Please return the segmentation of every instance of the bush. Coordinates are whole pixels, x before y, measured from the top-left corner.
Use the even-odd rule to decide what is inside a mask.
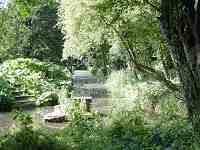
[[[106,82],[106,87],[110,94],[110,100],[113,105],[119,110],[122,109],[131,110],[138,103],[142,103],[144,107],[147,104],[149,108],[150,107],[155,110],[157,106],[166,101],[169,99],[174,98],[175,93],[171,92],[169,89],[159,82],[152,80],[139,79],[137,79],[134,73],[135,72],[120,70],[122,71],[116,71],[111,73]]]
[[[19,59],[5,61],[0,67],[0,89],[8,99],[6,100],[13,99],[15,95],[13,93],[22,91],[23,93],[22,94],[26,96],[26,95],[30,95],[34,98],[37,99],[41,94],[46,92],[49,91],[53,91],[65,88],[66,95],[70,96],[70,94],[72,89],[71,82],[71,75],[63,66],[55,65],[56,64],[42,62],[35,59],[31,59],[17,58]],[[5,80],[1,80],[1,78],[3,79]]]
[[[137,110],[133,111],[126,111],[120,112],[110,118],[110,124],[104,126],[95,119],[91,120],[77,118],[79,123],[77,124],[73,124],[67,128],[61,133],[57,135],[57,137],[62,145],[65,145],[66,149],[75,150],[94,150],[92,149],[100,150],[104,149],[109,150],[155,150],[161,150],[168,149],[179,150],[194,149],[194,142],[193,133],[189,123],[185,120],[180,118],[176,120],[163,120],[153,125],[147,124],[144,119],[144,112],[141,110]]]
[[[78,58],[74,56],[70,56],[64,59],[62,59],[62,64],[67,67],[70,72],[73,73],[74,70],[86,70],[88,66],[86,63],[86,58],[82,57],[78,57]]]
[[[16,113],[15,118],[20,125],[20,128],[15,129],[7,135],[0,138],[0,150],[40,150],[38,149],[46,150],[50,149],[53,150],[104,150],[149,150],[166,150],[170,149],[175,150],[191,150],[195,149],[194,141],[194,137],[191,126],[186,119],[179,118],[166,120],[166,118],[162,119],[158,122],[154,124],[148,124],[145,120],[144,111],[141,107],[137,107],[134,111],[127,111],[119,112],[111,116],[105,120],[100,119],[98,114],[93,114],[93,118],[88,118],[81,114],[81,110],[79,108],[71,110],[74,116],[72,119],[73,122],[67,126],[64,130],[53,134],[47,133],[40,129],[34,130],[31,125],[31,120],[30,116],[21,112]],[[105,125],[101,123],[103,121],[109,121],[109,124]]]
[[[58,144],[60,143],[55,143],[53,138],[54,136],[41,130],[34,130],[32,126],[32,118],[30,115],[20,111],[18,111],[14,113],[14,120],[16,120],[19,127],[14,129],[13,132],[8,133],[10,134],[5,135],[0,138],[0,149],[3,150],[50,150],[48,149],[55,150],[64,150],[61,145]]]
[[[5,78],[0,77],[0,112],[3,111],[10,111],[13,103],[13,98],[10,92],[11,90],[11,88],[9,82],[4,79]]]
[[[59,98],[57,94],[52,92],[47,92],[45,93],[44,93],[37,99],[36,104],[38,106],[51,106],[58,105],[59,101]]]
[[[193,131],[191,125],[187,122],[189,121],[185,120],[178,118],[180,119],[163,121],[161,124],[157,124],[153,129],[152,138],[153,143],[158,146],[162,148],[160,149],[164,149],[181,150],[187,150],[185,149],[191,150],[195,149],[194,140],[194,136]]]
[[[10,111],[12,109],[13,101],[13,100],[10,96],[6,95],[0,95],[0,112]]]

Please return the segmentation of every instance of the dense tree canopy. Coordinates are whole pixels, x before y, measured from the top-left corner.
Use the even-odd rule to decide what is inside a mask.
[[[60,15],[63,26],[63,30],[65,34],[64,54],[67,55],[80,54],[90,49],[92,44],[101,45],[102,39],[106,39],[110,44],[112,46],[117,46],[124,54],[128,55],[133,68],[146,73],[150,74],[173,90],[180,89],[168,79],[168,72],[171,67],[173,68],[175,63],[176,70],[179,75],[180,81],[182,85],[189,113],[194,126],[195,131],[199,134],[199,113],[199,88],[199,33],[199,2],[194,0],[188,1],[187,0],[183,1],[163,0],[159,1],[155,0],[150,1],[148,0],[137,0],[131,1],[127,0],[123,1],[119,0],[97,0],[99,1],[87,0],[69,1],[61,0],[60,5]],[[155,63],[157,65],[162,61],[162,67],[158,70],[154,68]],[[159,24],[161,24],[161,29],[164,40],[162,37],[159,30]],[[165,71],[163,73],[160,69]]]
[[[1,24],[1,32],[5,34],[1,34],[1,48],[0,53],[2,53],[1,59],[4,60],[9,58],[15,58],[19,56],[37,58],[41,60],[52,61],[58,63],[62,57],[63,37],[62,33],[61,33],[60,29],[56,26],[58,17],[57,16],[57,2],[53,0],[45,1],[28,1],[12,0],[8,5],[8,7],[0,10]]]
[[[161,37],[159,30],[159,21],[157,17],[159,16],[158,8],[157,7],[158,3],[151,3],[148,1],[108,1],[104,0],[96,1],[88,0],[90,1],[80,0],[75,2],[71,1],[66,1],[64,0],[60,2],[60,13],[61,22],[63,26],[63,30],[65,34],[64,56],[75,55],[79,55],[89,50],[94,45],[100,45],[105,39],[114,48],[120,50],[123,54],[127,56],[127,62],[130,64],[131,68],[135,68],[145,73],[149,73],[157,79],[166,84],[170,89],[177,90],[176,86],[168,80],[164,75],[165,73],[152,68],[154,65],[158,65],[160,63],[159,59],[163,58],[161,62],[169,66],[168,59],[172,60],[167,48],[161,50],[160,44],[163,44],[163,40]],[[169,68],[170,67],[165,67],[162,69]]]
[[[114,149],[108,145],[111,143],[115,145],[117,149],[151,149],[148,145],[152,145],[152,149],[177,149],[181,150],[199,148],[200,142],[200,68],[200,2],[197,0],[166,0],[10,0],[6,6],[0,6],[0,64],[0,98],[0,109],[12,109],[13,104],[12,101],[16,96],[12,94],[20,93],[23,86],[31,89],[22,91],[26,94],[31,94],[37,92],[36,88],[44,88],[48,86],[47,90],[50,90],[53,84],[59,92],[64,87],[65,95],[68,93],[68,97],[71,101],[77,93],[83,96],[81,89],[87,90],[88,87],[95,86],[94,90],[101,82],[100,88],[106,86],[108,92],[109,98],[124,98],[122,103],[126,103],[124,99],[128,99],[130,106],[134,105],[134,113],[126,112],[124,118],[110,125],[108,130],[96,124],[98,116],[94,113],[90,119],[86,118],[79,109],[73,107],[69,112],[71,116],[70,132],[58,139],[64,139],[72,145],[72,149],[84,149],[84,144],[80,146],[73,139],[78,139],[83,138],[83,143],[87,142],[86,149],[96,149],[96,147]],[[87,79],[91,72],[96,76],[85,84],[80,81],[80,85],[75,85],[73,90],[71,86],[77,77],[75,70],[79,70],[84,69],[88,74],[81,78]],[[89,141],[91,137],[97,141],[102,141],[102,135],[108,133],[110,139],[101,145],[91,145]],[[95,138],[87,132],[81,130],[85,128],[98,131]],[[58,79],[67,72],[67,82]],[[32,129],[28,128],[25,123],[26,132],[34,133]],[[45,65],[49,78],[42,80],[45,76]],[[77,108],[83,102],[80,98],[80,102],[74,104]],[[27,63],[30,64],[30,68],[26,69]],[[118,111],[121,112],[120,107],[116,106]],[[38,96],[44,91],[39,90]],[[165,124],[164,131],[160,128]],[[17,68],[12,68],[17,62]],[[179,137],[185,134],[183,140]],[[38,72],[33,70],[40,68]],[[111,107],[115,110],[115,104]],[[57,98],[63,97],[58,94]],[[58,74],[60,70],[63,74]],[[71,73],[73,76],[73,81],[71,78]],[[75,88],[80,88],[76,92]],[[178,110],[180,106],[183,110]],[[1,148],[1,138],[0,140],[0,150]],[[184,131],[180,130],[182,126]],[[146,122],[149,126],[145,126]],[[49,66],[51,63],[53,67]],[[51,72],[52,69],[56,71]]]

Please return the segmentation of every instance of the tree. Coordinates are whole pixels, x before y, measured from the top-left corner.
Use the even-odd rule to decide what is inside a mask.
[[[107,41],[102,39],[102,43],[98,45],[94,45],[88,52],[87,55],[89,59],[89,64],[93,65],[91,71],[100,78],[105,78],[110,74],[111,70],[111,63],[110,59],[111,59],[109,52],[110,47],[111,47]]]
[[[200,22],[200,2],[195,0],[179,0],[175,1],[171,0],[161,0],[161,15],[160,20],[162,33],[166,40],[176,62],[177,68],[182,85],[184,93],[189,115],[190,119],[192,123],[196,138],[197,143],[200,144],[200,96],[200,54],[200,28],[199,30]]]
[[[69,1],[61,0],[60,5],[59,13],[62,26],[65,36],[64,52],[64,56],[75,55],[80,55],[80,54],[88,51],[93,44],[97,45],[101,45],[102,42],[101,39],[106,39],[110,45],[114,45],[117,41],[120,49],[129,56],[129,63],[133,70],[138,70],[144,73],[150,74],[154,78],[164,83],[168,87],[172,90],[178,90],[178,87],[174,84],[168,79],[166,77],[163,71],[157,70],[153,68],[155,63],[152,63],[152,60],[148,59],[147,55],[154,56],[159,48],[160,38],[159,27],[159,23],[155,16],[158,16],[158,13],[152,10],[148,3],[145,1],[136,1],[108,0],[101,0],[97,1],[91,0],[80,0],[76,1],[70,0]],[[136,34],[139,32],[140,34]]]
[[[9,3],[8,7],[0,9],[0,29],[1,33],[0,38],[0,52],[1,56],[0,57],[1,61],[3,61],[6,59],[13,58],[21,56],[23,47],[27,42],[27,37],[29,34],[30,33],[28,28],[24,25],[20,15],[16,8],[16,7],[13,3]]]
[[[8,7],[0,9],[0,30],[2,34],[0,36],[1,39],[0,44],[1,61],[11,58],[22,57],[26,57],[37,58],[41,60],[50,61],[57,63],[59,63],[62,57],[63,41],[63,35],[58,27],[56,26],[58,17],[57,14],[57,9],[58,3],[54,0],[43,1],[37,0],[13,0],[9,2]]]
[[[63,43],[63,35],[60,30],[57,26],[57,18],[58,20],[57,11],[57,3],[54,3],[50,5],[45,5],[40,7],[33,16],[30,17],[31,22],[30,27],[32,31],[32,33],[29,38],[29,39],[31,43],[31,52],[27,54],[30,57],[39,58],[37,59],[44,60],[59,63],[62,57]]]
[[[163,62],[165,58],[172,63],[171,65],[175,64],[175,68],[178,73],[184,94],[184,98],[187,105],[189,117],[193,127],[197,139],[200,138],[200,91],[200,73],[199,69],[200,61],[200,29],[198,28],[200,25],[200,2],[197,0],[144,0],[100,0],[96,1],[90,0],[67,1],[61,0],[60,10],[60,14],[63,26],[63,29],[66,35],[67,42],[65,46],[67,53],[72,54],[74,47],[79,46],[80,49],[76,49],[76,53],[78,53],[89,48],[92,42],[98,43],[101,36],[107,34],[107,38],[111,45],[117,41],[119,41],[126,51],[135,69],[149,74],[166,85],[166,86],[172,90],[179,90],[179,88],[170,81],[162,71],[154,69],[154,66],[150,64],[145,64],[146,60],[142,61],[138,55],[138,51],[145,57],[152,54],[149,50],[153,49],[153,53],[157,52],[156,47],[152,46],[155,41],[160,41],[162,49],[162,53],[161,58]],[[160,19],[161,31],[168,48],[163,45],[163,40],[156,27],[159,23],[158,17]],[[132,33],[138,32],[136,31],[142,31],[142,38],[135,38]],[[149,39],[156,39],[149,43],[145,43],[141,41],[149,41]],[[144,48],[137,45],[137,41],[146,47]],[[147,51],[151,53],[145,53],[148,47],[152,47]],[[172,57],[168,55],[170,50]],[[148,27],[148,25],[154,25],[152,26]],[[147,23],[151,20],[150,24]],[[148,39],[148,34],[150,34]]]

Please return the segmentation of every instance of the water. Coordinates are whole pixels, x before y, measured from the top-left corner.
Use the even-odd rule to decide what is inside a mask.
[[[75,89],[74,97],[87,96],[92,96],[93,98],[91,106],[91,110],[93,111],[97,111],[103,114],[108,114],[111,109],[111,107],[109,103],[109,99],[107,96],[107,92],[104,86],[104,84],[99,82],[92,74],[87,71],[75,71],[74,75],[73,76],[73,81]],[[43,107],[39,108],[31,107],[24,109],[24,111],[31,114],[33,118],[33,127],[38,128],[44,128],[52,132],[57,130],[62,129],[68,124],[66,123],[54,123],[44,122],[43,115],[54,111],[54,107],[53,106],[49,106],[47,107]],[[13,122],[11,113],[0,113],[0,134],[6,132],[10,128],[12,128],[16,126],[14,120]]]
[[[36,128],[44,128],[49,130],[53,132],[54,131],[61,129],[63,129],[66,125],[68,123],[54,123],[44,122],[43,117],[42,117],[44,114],[52,112],[54,109],[54,107],[52,106],[47,106],[49,107],[35,108],[29,108],[22,110],[25,112],[30,113],[33,118],[33,127]],[[10,112],[1,112],[0,115],[0,134],[3,134],[7,132],[8,130],[9,129],[14,128],[16,127],[16,123],[12,118],[12,113]]]
[[[30,113],[33,118],[33,127],[38,128],[44,128],[52,132],[62,129],[67,126],[67,122],[61,123],[55,123],[45,122],[43,119],[44,114],[50,113],[54,111],[54,107],[53,106],[50,106],[46,107],[30,107],[22,110],[25,112]],[[16,127],[16,123],[15,122],[12,118],[12,113],[10,112],[0,112],[0,134],[3,134],[7,132],[9,128],[10,129]],[[92,100],[91,109],[93,111],[97,111],[103,114],[107,114],[111,110],[109,102],[110,101],[106,98],[97,98]]]

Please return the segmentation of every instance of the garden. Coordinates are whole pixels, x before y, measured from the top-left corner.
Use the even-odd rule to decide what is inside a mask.
[[[198,28],[200,24],[200,4],[198,0],[182,1],[162,0],[29,0],[0,0],[0,150],[200,150],[200,77],[199,64],[200,32]]]

